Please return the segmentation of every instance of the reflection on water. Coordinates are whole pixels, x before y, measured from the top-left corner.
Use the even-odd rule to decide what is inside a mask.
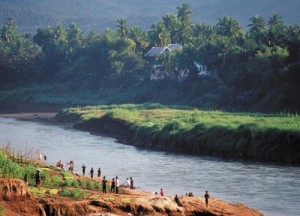
[[[205,189],[213,196],[234,203],[243,203],[262,212],[266,215],[300,215],[300,207],[299,203],[300,193],[300,167],[250,162],[237,162],[205,157],[196,157],[139,149],[117,143],[112,138],[93,136],[88,133],[75,130],[64,126],[33,122],[25,122],[8,119],[0,118],[0,144],[5,146],[8,142],[23,149],[31,147],[41,150],[47,157],[47,162],[53,164],[60,160],[65,163],[73,159],[75,163],[75,172],[81,173],[80,167],[84,162],[87,166],[87,172],[92,167],[96,169],[101,168],[103,174],[109,179],[118,175],[122,183],[128,177],[133,177],[135,185],[146,191],[159,192],[159,188],[164,188],[166,196],[182,195],[188,192],[192,192],[197,196],[203,196]]]

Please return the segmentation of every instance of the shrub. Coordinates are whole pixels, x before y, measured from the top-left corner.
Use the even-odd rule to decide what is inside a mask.
[[[72,186],[73,181],[69,179],[68,178],[65,182],[65,186],[68,187]]]
[[[79,199],[84,199],[86,196],[86,192],[82,190],[77,188],[77,189],[72,190],[71,193],[71,197]]]
[[[94,182],[92,181],[87,181],[87,188],[92,189],[96,188],[95,187]]]
[[[64,196],[71,196],[71,192],[70,192],[69,188],[64,187],[61,192],[61,195]]]
[[[80,187],[79,186],[79,183],[75,178],[72,182],[72,186],[76,188]]]
[[[98,190],[102,190],[102,186],[99,182],[95,182],[95,188]]]
[[[80,185],[82,188],[86,188],[87,187],[87,183],[86,180],[82,179],[80,181]]]
[[[51,177],[52,179],[52,183],[54,187],[58,187],[62,186],[63,180],[61,177],[57,176],[53,176]]]

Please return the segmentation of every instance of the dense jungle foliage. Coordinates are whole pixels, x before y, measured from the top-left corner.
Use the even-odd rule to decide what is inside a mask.
[[[296,25],[285,25],[282,18],[279,14],[274,14],[267,20],[257,14],[249,19],[249,31],[244,31],[236,20],[229,16],[220,17],[215,25],[198,22],[191,23],[191,16],[192,12],[189,4],[183,3],[176,8],[176,14],[167,14],[151,25],[149,31],[145,31],[140,26],[130,26],[125,18],[119,18],[114,29],[107,29],[103,32],[99,33],[92,31],[85,33],[76,22],[67,27],[61,24],[39,28],[36,34],[20,33],[17,26],[17,20],[10,18],[5,25],[0,27],[1,38],[0,43],[0,70],[1,102],[11,103],[16,94],[19,102],[24,103],[42,102],[47,103],[61,103],[62,99],[71,98],[76,94],[79,98],[84,93],[83,99],[75,102],[71,100],[68,104],[122,103],[127,102],[140,103],[149,101],[170,104],[182,104],[206,108],[233,110],[241,110],[271,112],[287,110],[294,112],[299,111],[300,73],[300,27]],[[163,47],[170,44],[180,44],[181,48],[155,58],[147,58],[143,55],[153,46]],[[168,72],[167,77],[161,80],[150,81],[150,72],[154,64],[164,65]],[[205,65],[215,74],[215,78],[203,77],[198,77],[194,61]],[[183,81],[178,81],[178,71],[189,70],[189,76]],[[41,94],[47,93],[47,99],[36,98],[37,92]]]

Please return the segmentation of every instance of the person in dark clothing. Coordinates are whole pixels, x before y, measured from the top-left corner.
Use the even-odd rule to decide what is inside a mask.
[[[102,182],[102,189],[103,193],[106,193],[106,185],[107,181],[104,175]]]
[[[210,195],[209,196],[208,192],[207,190],[204,196],[205,198],[206,207],[208,207],[208,202]]]
[[[177,195],[175,195],[174,200],[176,202],[178,206],[182,207],[183,205],[179,199]]]
[[[130,177],[130,189],[134,189],[133,183],[134,183],[133,179],[134,178]]]
[[[98,171],[97,176],[98,178],[101,177],[101,169],[99,167],[98,169],[97,173]]]
[[[28,183],[28,174],[26,173],[25,172],[24,181],[27,185]]]
[[[36,170],[35,178],[36,186],[37,187],[39,188],[41,185],[41,177],[40,173],[41,171],[40,170]]]
[[[116,179],[112,178],[111,185],[111,192],[115,192],[115,180]]]
[[[94,171],[93,168],[93,166],[90,171],[90,177],[93,178]]]
[[[84,177],[85,175],[86,167],[84,163],[81,168],[82,168],[82,171]]]
[[[116,187],[115,192],[118,193],[119,193],[119,183],[120,185],[119,181],[118,176],[116,176],[115,183],[115,189]]]

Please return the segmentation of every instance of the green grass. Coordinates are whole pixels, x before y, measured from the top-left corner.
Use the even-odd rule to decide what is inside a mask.
[[[139,128],[152,128],[157,130],[161,130],[166,126],[170,127],[169,123],[174,126],[174,130],[190,130],[200,124],[204,126],[207,129],[214,127],[223,127],[231,129],[236,129],[243,125],[247,125],[256,130],[264,130],[270,128],[274,128],[284,130],[300,131],[300,118],[296,113],[295,115],[286,113],[271,114],[251,113],[233,113],[218,111],[209,111],[201,110],[185,107],[180,107],[164,106],[157,104],[143,104],[139,105],[127,104],[122,105],[114,105],[108,106],[104,105],[100,106],[92,106],[71,108],[63,110],[65,114],[74,114],[79,115],[82,120],[87,120],[100,117],[104,114],[116,120],[124,121],[133,125]]]
[[[69,172],[53,167],[45,168],[40,168],[38,164],[34,164],[29,162],[24,159],[22,163],[18,162],[19,158],[11,155],[10,153],[0,149],[0,177],[5,178],[15,178],[23,180],[25,173],[27,173],[29,181],[29,191],[34,195],[38,197],[43,197],[44,194],[55,195],[59,194],[63,196],[71,197],[77,199],[82,199],[86,198],[90,190],[102,188],[100,183],[97,182],[90,179],[82,179],[79,181],[75,179],[73,175]],[[41,174],[42,182],[41,188],[35,187],[35,175],[37,166],[42,170]],[[1,204],[0,206],[0,213],[1,211]]]
[[[298,114],[280,113],[273,114],[251,113],[233,113],[218,111],[199,110],[191,107],[169,106],[165,106],[158,104],[125,104],[121,105],[104,105],[80,107],[65,109],[57,116],[63,120],[69,116],[76,117],[80,123],[74,126],[80,129],[89,130],[89,127],[95,128],[95,124],[99,123],[101,130],[114,134],[113,129],[114,125],[125,132],[130,132],[130,142],[136,145],[146,147],[151,146],[154,148],[198,155],[207,155],[276,161],[284,162],[293,162],[300,163],[297,155],[299,151],[297,142],[300,138],[300,118]]]

